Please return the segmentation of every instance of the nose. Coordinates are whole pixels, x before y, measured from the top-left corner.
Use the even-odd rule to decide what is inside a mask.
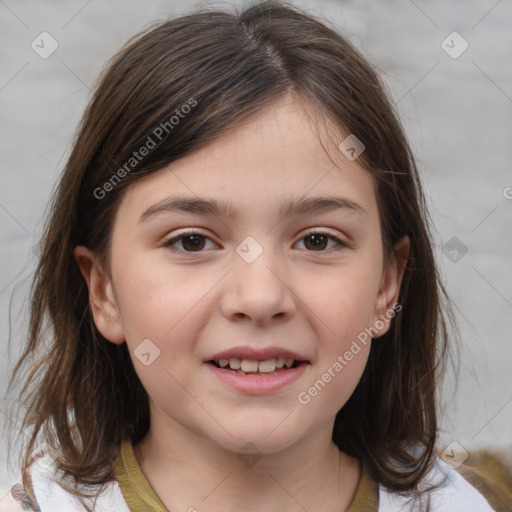
[[[226,287],[222,299],[222,313],[231,320],[244,319],[249,319],[258,324],[264,324],[279,319],[284,320],[292,315],[295,310],[295,298],[290,281],[290,274],[282,260],[276,256],[272,250],[265,248],[261,254],[253,261],[249,262],[237,254],[234,257],[234,267],[227,277]]]

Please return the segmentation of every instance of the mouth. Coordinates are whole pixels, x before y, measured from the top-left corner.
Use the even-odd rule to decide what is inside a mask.
[[[240,375],[259,376],[267,376],[280,374],[310,363],[304,361],[284,357],[270,358],[263,360],[236,358],[232,358],[224,358],[208,361],[208,363],[227,372],[235,373]]]

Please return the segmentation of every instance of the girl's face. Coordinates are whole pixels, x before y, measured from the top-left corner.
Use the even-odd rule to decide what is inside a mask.
[[[369,331],[377,338],[387,331],[403,273],[399,259],[384,267],[379,217],[372,175],[340,151],[329,149],[333,162],[326,153],[302,106],[289,98],[264,111],[260,116],[198,151],[138,181],[128,188],[117,211],[111,239],[111,276],[107,277],[90,260],[92,253],[80,246],[74,253],[89,284],[95,321],[102,334],[113,343],[126,342],[139,378],[150,396],[152,428],[193,433],[235,453],[251,442],[261,452],[272,453],[315,435],[331,435],[335,415],[353,393],[365,367],[370,347]],[[234,368],[240,364],[248,375],[214,365],[211,360],[229,360]],[[297,367],[272,370],[285,359],[300,361]],[[407,238],[398,248],[405,259],[409,247]],[[350,133],[335,134],[339,144]]]

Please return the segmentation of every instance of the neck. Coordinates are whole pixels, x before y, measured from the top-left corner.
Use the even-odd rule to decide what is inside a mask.
[[[212,512],[233,510],[258,511],[293,511],[328,512],[344,510],[348,507],[355,493],[360,475],[359,465],[357,460],[339,451],[331,440],[332,425],[326,425],[323,429],[277,453],[261,454],[250,456],[234,453],[206,438],[190,431],[175,423],[160,425],[152,423],[152,427],[144,439],[134,446],[134,451],[143,472],[158,496],[169,510],[208,510]]]

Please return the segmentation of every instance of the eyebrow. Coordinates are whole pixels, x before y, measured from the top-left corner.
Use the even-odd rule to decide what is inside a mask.
[[[143,212],[138,221],[140,223],[161,212],[185,212],[200,215],[213,215],[224,218],[231,219],[237,217],[239,210],[231,204],[227,202],[209,198],[179,197],[169,197],[151,206]],[[364,219],[367,219],[367,213],[361,205],[347,198],[330,196],[319,196],[321,197],[304,198],[293,200],[285,204],[281,208],[280,213],[282,217],[303,216],[309,214],[315,214],[324,213],[340,209],[347,210],[358,215]]]

